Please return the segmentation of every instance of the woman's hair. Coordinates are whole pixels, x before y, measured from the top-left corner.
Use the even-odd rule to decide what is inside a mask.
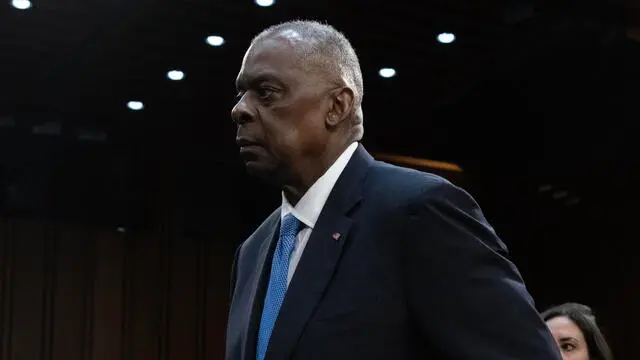
[[[596,322],[595,316],[590,307],[576,303],[566,303],[561,305],[555,306],[548,309],[540,314],[545,322],[557,317],[566,317],[576,324],[582,333],[587,344],[590,360],[613,360],[613,355],[603,335]]]

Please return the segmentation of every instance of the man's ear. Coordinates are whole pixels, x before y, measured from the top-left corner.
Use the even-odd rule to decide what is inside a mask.
[[[352,89],[346,86],[332,91],[330,95],[331,105],[326,117],[326,125],[329,127],[336,127],[353,113],[354,109],[354,93]]]

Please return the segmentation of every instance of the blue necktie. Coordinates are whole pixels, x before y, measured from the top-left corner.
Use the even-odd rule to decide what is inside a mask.
[[[269,282],[263,308],[258,336],[256,360],[264,360],[272,331],[274,326],[287,289],[287,282],[290,256],[294,248],[297,235],[301,228],[302,223],[292,214],[288,214],[281,220],[280,235],[273,257]]]

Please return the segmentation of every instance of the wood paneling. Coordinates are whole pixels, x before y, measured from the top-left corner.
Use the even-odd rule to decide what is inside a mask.
[[[233,250],[228,242],[186,238],[177,235],[175,229],[164,228],[154,233],[134,234],[109,229],[22,219],[0,219],[0,360],[28,360],[32,359],[55,360],[156,360],[223,359],[224,333],[228,292],[228,275]]]

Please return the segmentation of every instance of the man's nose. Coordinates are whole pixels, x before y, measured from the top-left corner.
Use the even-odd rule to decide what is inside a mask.
[[[239,99],[239,100],[236,104],[231,111],[231,115],[233,122],[237,125],[241,125],[251,121],[254,119],[254,114],[248,105],[245,98],[246,94]]]

